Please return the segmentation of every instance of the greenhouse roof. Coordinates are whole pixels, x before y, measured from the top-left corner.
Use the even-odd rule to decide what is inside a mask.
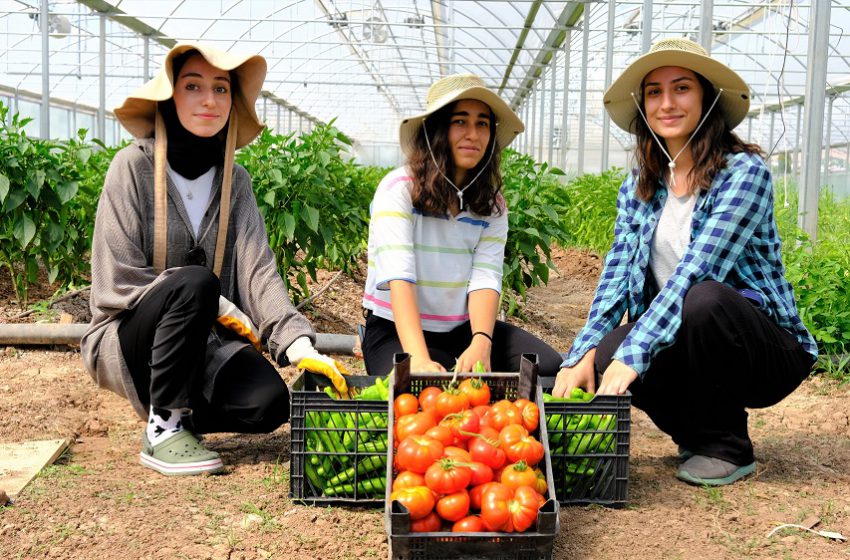
[[[287,110],[308,120],[327,122],[335,118],[338,127],[360,143],[396,143],[399,119],[421,110],[428,86],[441,76],[456,72],[474,72],[505,97],[528,120],[530,91],[548,90],[552,101],[545,111],[560,124],[566,100],[566,133],[574,137],[579,116],[589,122],[588,136],[599,138],[603,113],[600,96],[607,83],[605,69],[610,36],[614,76],[645,49],[642,30],[645,21],[652,24],[651,40],[677,36],[699,37],[701,2],[687,0],[595,2],[559,2],[535,0],[342,1],[338,0],[281,1],[259,0],[59,0],[49,2],[50,96],[93,107],[99,106],[101,61],[105,75],[103,95],[106,109],[114,108],[159,67],[164,53],[178,40],[204,40],[225,49],[260,53],[268,60],[267,97],[257,109],[274,129],[292,129]],[[729,1],[712,3],[713,54],[737,70],[752,87],[752,113],[757,116],[800,101],[805,91],[810,5],[789,1]],[[41,92],[41,40],[38,0],[0,0],[0,84],[11,90]],[[832,1],[826,81],[838,100],[832,105],[832,144],[848,143],[850,105],[843,93],[850,83],[850,0]],[[770,118],[759,118],[749,131],[766,145],[770,134],[775,144],[793,142],[796,123],[787,108],[768,131]],[[628,136],[612,127],[611,135],[623,148],[629,144]],[[613,34],[609,34],[609,5],[614,5]],[[101,13],[106,53],[101,57]],[[555,67],[554,89],[545,73]],[[588,93],[584,105],[580,103],[581,91]],[[568,61],[569,80],[562,79]],[[550,136],[561,134],[550,125]],[[581,78],[585,58],[586,81]]]

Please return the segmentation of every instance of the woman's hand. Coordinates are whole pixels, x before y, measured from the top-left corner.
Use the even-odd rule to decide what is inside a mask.
[[[486,372],[491,371],[491,365],[490,360],[492,343],[485,336],[473,336],[471,343],[458,359],[455,368],[457,372],[471,372],[476,362],[481,361]]]
[[[555,384],[552,390],[553,397],[560,397],[569,396],[573,388],[578,387],[582,388],[588,392],[594,392],[595,388],[595,379],[594,362],[596,349],[594,348],[587,352],[581,360],[572,367],[565,367],[560,370],[556,378]]]
[[[445,366],[431,359],[430,356],[426,355],[422,357],[418,357],[414,355],[411,355],[411,360],[410,371],[418,373],[421,372],[429,373],[440,372],[446,372]]]
[[[625,393],[628,388],[638,377],[637,372],[632,368],[617,360],[613,360],[604,373],[597,394],[602,395],[619,395]]]

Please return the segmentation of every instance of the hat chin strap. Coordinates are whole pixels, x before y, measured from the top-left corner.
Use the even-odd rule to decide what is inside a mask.
[[[165,270],[167,250],[167,191],[166,172],[167,150],[167,134],[163,118],[157,106],[155,121],[154,180],[154,232],[153,267],[158,274]],[[220,276],[224,256],[230,212],[231,192],[236,140],[238,123],[236,110],[231,110],[225,147],[219,214],[219,224],[216,242],[213,271],[216,276]]]
[[[427,147],[432,160],[438,172],[450,185],[456,189],[459,200],[459,209],[463,210],[464,205],[463,192],[474,183],[487,167],[493,156],[495,149],[496,141],[494,137],[490,153],[487,161],[477,175],[462,188],[457,186],[445,175],[437,162],[430,144],[429,136],[426,127],[425,118],[423,118],[422,123]],[[499,122],[496,122],[496,126],[498,126]]]
[[[649,123],[638,102],[634,92],[630,93],[632,99],[635,104],[637,109],[647,126],[651,134],[656,141],[662,151],[669,161],[668,166],[670,170],[670,187],[675,188],[676,184],[674,171],[676,167],[676,160],[688,146],[702,126],[717,103],[720,97],[723,92],[723,88],[719,88],[717,95],[709,108],[703,116],[698,125],[685,144],[677,153],[675,157],[671,157],[665,148],[664,145],[653,130]]]

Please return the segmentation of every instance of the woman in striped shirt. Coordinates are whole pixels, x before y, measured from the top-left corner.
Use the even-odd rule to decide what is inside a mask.
[[[522,353],[537,353],[541,375],[555,375],[561,360],[556,351],[524,330],[496,320],[502,283],[502,269],[508,225],[506,204],[500,192],[499,152],[524,130],[523,124],[504,101],[473,75],[453,75],[437,81],[428,91],[426,112],[404,120],[400,128],[401,146],[408,159],[407,165],[388,174],[378,186],[371,207],[368,274],[363,301],[367,322],[362,348],[368,373],[385,375],[392,367],[395,352],[410,353],[412,372],[440,372],[455,367],[462,372],[470,372],[477,361],[481,361],[487,371],[518,371]]]

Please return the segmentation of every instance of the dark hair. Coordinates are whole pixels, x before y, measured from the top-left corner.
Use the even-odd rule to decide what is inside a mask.
[[[434,158],[445,176],[452,178],[456,170],[448,137],[448,132],[453,111],[457,102],[440,109],[428,117],[417,133],[414,142],[414,153],[407,158],[407,165],[414,180],[411,196],[414,208],[424,213],[441,215],[448,213],[448,202],[457,192],[440,174],[431,157],[425,137],[426,127]],[[481,160],[476,167],[466,174],[473,178],[481,172],[477,179],[463,193],[464,206],[479,216],[501,215],[502,207],[497,201],[501,197],[502,179],[500,171],[500,147],[496,140],[496,118],[491,108],[490,113],[490,138]],[[462,188],[466,185],[457,185]]]
[[[726,153],[744,153],[763,155],[763,151],[757,144],[745,142],[730,130],[725,120],[719,100],[691,141],[690,148],[693,158],[694,165],[689,174],[695,189],[708,190],[716,174],[726,167]],[[657,189],[659,181],[668,170],[668,161],[653,137],[647,124],[638,112],[632,122],[636,135],[635,155],[639,172],[637,187],[637,195],[645,201],[649,201]],[[701,117],[707,113],[715,99],[716,92],[711,82],[698,73],[694,72],[703,90]],[[645,114],[644,93],[644,83],[642,80],[638,101]]]

